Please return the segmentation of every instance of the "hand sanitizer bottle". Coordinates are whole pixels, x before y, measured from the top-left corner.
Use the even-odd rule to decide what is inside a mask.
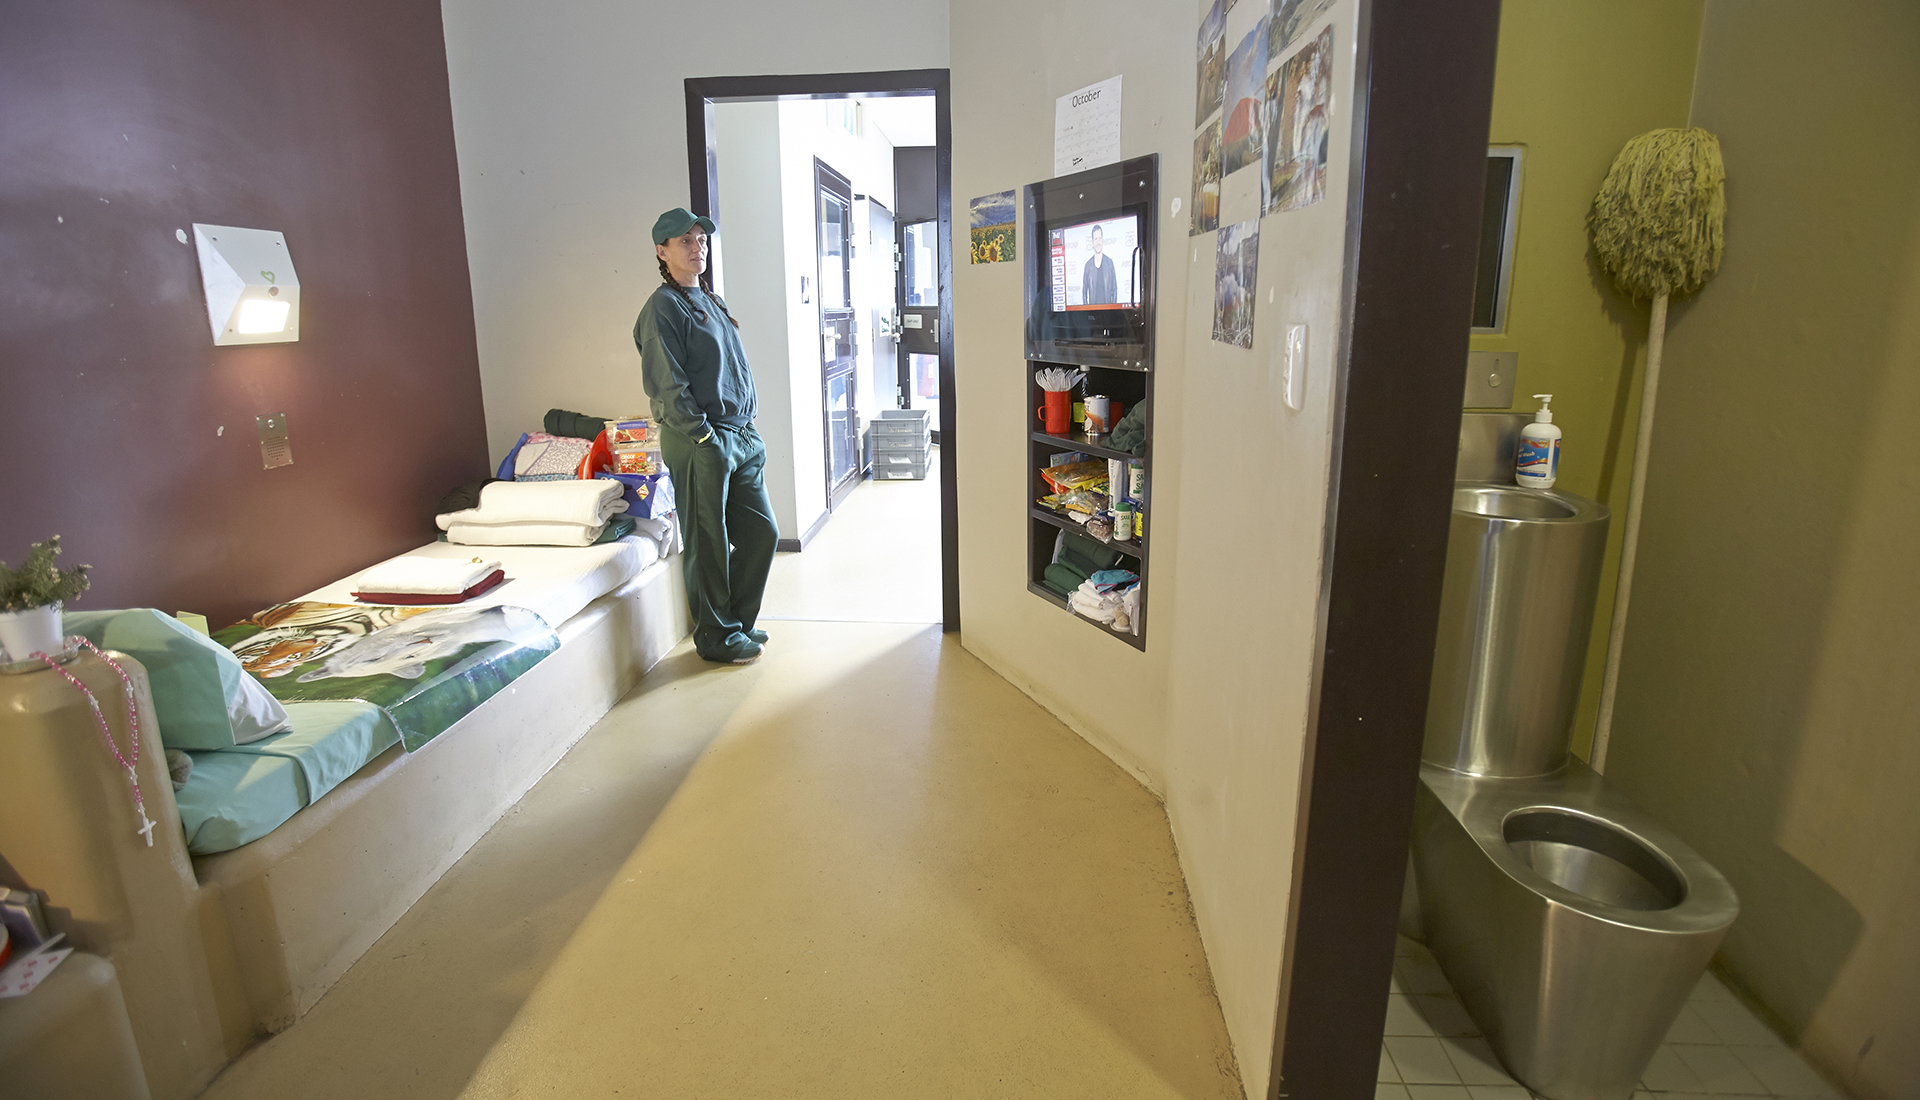
[[[1523,488],[1549,489],[1555,483],[1560,455],[1562,432],[1552,421],[1550,406],[1552,394],[1536,394],[1534,399],[1542,401],[1540,409],[1535,413],[1535,421],[1521,431],[1516,454],[1516,483]]]

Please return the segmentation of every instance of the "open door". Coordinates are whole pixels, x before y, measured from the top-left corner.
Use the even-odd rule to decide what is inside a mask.
[[[829,511],[836,507],[857,484],[861,473],[861,454],[857,408],[858,389],[855,312],[852,299],[853,196],[850,181],[816,157],[815,168],[818,269],[827,496]]]

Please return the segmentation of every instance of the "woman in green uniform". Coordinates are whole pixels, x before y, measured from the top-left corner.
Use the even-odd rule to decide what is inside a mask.
[[[683,565],[694,622],[693,640],[699,655],[710,661],[743,664],[757,660],[768,638],[755,626],[777,542],[777,527],[763,481],[766,449],[752,423],[757,403],[754,382],[732,317],[711,289],[707,271],[708,235],[717,229],[711,220],[678,207],[661,215],[651,230],[663,280],[640,312],[634,332],[653,418],[662,426],[662,452],[674,485],[684,538]]]

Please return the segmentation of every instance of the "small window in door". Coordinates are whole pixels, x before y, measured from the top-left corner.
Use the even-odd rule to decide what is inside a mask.
[[[820,193],[821,203],[820,254],[821,282],[820,291],[821,307],[829,311],[850,308],[850,267],[847,246],[850,230],[850,209],[840,196],[822,189]]]
[[[940,305],[936,280],[936,243],[937,221],[912,223],[906,227],[904,245],[905,305],[935,307]]]

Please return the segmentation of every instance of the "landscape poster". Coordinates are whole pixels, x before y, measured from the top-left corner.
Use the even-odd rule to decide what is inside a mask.
[[[1315,20],[1332,6],[1335,0],[1273,0],[1268,51],[1270,59],[1282,56],[1284,52]]]
[[[1267,160],[1267,213],[1301,208],[1324,198],[1328,145],[1333,35],[1331,25],[1273,73],[1266,87],[1268,130],[1265,153]]]
[[[1214,320],[1212,340],[1250,349],[1253,343],[1253,320],[1257,274],[1259,220],[1255,218],[1222,228],[1219,233]]]
[[[1010,262],[1016,260],[1016,200],[1014,191],[1010,190],[971,199],[970,204],[971,264]]]
[[[1267,63],[1267,42],[1266,25],[1263,19],[1232,52],[1226,66],[1222,144],[1222,174],[1227,175],[1247,166],[1260,163],[1263,140],[1262,116],[1263,92],[1262,85]]]
[[[1216,120],[1205,127],[1196,135],[1194,148],[1192,200],[1190,214],[1190,237],[1218,229],[1221,176],[1220,136],[1221,124]]]
[[[1216,1],[1200,28],[1197,49],[1198,92],[1195,125],[1200,125],[1221,107],[1225,75],[1224,18],[1220,0]]]

